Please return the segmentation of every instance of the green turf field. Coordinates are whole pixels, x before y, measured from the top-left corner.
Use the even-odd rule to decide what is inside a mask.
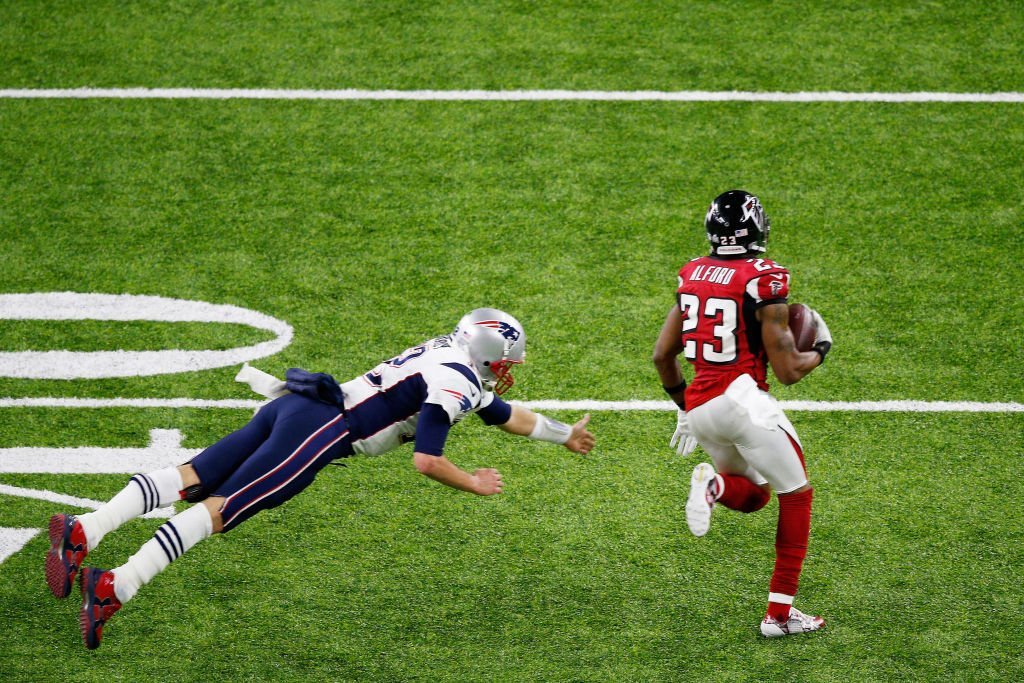
[[[0,295],[66,291],[158,296],[238,306],[286,321],[295,329],[291,345],[252,364],[275,374],[297,365],[347,379],[426,337],[445,332],[470,308],[494,304],[516,315],[528,329],[530,354],[510,398],[528,400],[663,400],[650,355],[683,262],[705,251],[702,219],[711,197],[736,185],[758,192],[773,222],[768,254],[794,271],[792,300],[813,304],[827,319],[837,342],[827,365],[793,387],[774,387],[783,400],[836,401],[890,400],[1024,402],[1022,269],[1024,104],[197,101],[0,99]],[[148,585],[108,625],[98,652],[81,647],[76,600],[54,601],[43,580],[44,533],[0,564],[0,597],[9,624],[0,644],[0,679],[12,680],[690,681],[1021,680],[1024,413],[793,412],[816,491],[811,545],[797,605],[828,619],[826,631],[770,642],[758,635],[773,558],[776,502],[754,516],[719,510],[705,539],[688,535],[682,510],[694,457],[683,461],[666,446],[675,422],[671,412],[594,412],[598,448],[587,458],[488,429],[474,418],[454,429],[447,455],[462,467],[497,466],[507,482],[504,495],[485,499],[449,490],[416,473],[408,450],[327,469],[304,495],[194,549]],[[1023,18],[1015,3],[821,3],[268,3],[8,3],[0,6],[0,88],[125,87],[805,90],[990,92],[1024,90]],[[202,448],[246,421],[251,411],[222,409],[0,407],[0,447],[144,447],[151,429],[180,429],[186,448]],[[274,336],[241,324],[8,320],[0,321],[0,350],[223,349],[260,343]],[[231,367],[148,377],[68,380],[0,378],[1,397],[252,399]],[[123,486],[128,475],[0,473],[0,485],[106,500]],[[0,528],[43,528],[50,513],[85,509],[0,493]],[[136,520],[106,538],[89,562],[119,565],[154,533],[158,520]]]

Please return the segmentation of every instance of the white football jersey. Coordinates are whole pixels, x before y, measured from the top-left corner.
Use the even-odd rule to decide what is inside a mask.
[[[480,377],[472,367],[468,354],[453,345],[451,336],[442,336],[406,350],[401,354],[380,364],[369,372],[342,385],[347,421],[351,432],[354,452],[365,455],[377,455],[385,453],[414,438],[421,408],[425,402],[440,405],[449,416],[453,425],[465,416],[488,406],[495,398],[493,393],[484,389]]]

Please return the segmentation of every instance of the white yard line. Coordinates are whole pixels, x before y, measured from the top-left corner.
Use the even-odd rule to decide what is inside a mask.
[[[235,409],[255,409],[264,404],[266,400],[228,399],[151,398],[81,398],[29,397],[27,398],[0,398],[0,408],[34,407],[55,408],[199,408],[208,409],[212,408]]]
[[[910,103],[940,102],[951,103],[1024,103],[1024,92],[959,93],[953,92],[842,92],[832,91],[808,92],[691,91],[657,91],[505,90],[371,90],[349,89],[323,90],[281,89],[143,88],[68,88],[64,89],[0,89],[0,99],[218,99],[277,100],[406,100],[429,101],[611,101],[714,102],[727,101],[750,102],[865,102]]]
[[[0,408],[143,408],[256,409],[266,402],[261,400],[231,399],[151,398],[83,398],[30,397],[26,398],[0,398]],[[784,410],[828,412],[833,411],[866,412],[989,412],[1004,413],[1024,412],[1024,403],[1006,402],[944,401],[892,400],[882,401],[779,401]],[[620,401],[584,400],[538,400],[534,401],[510,401],[535,410],[610,411],[671,411],[676,407],[669,401],[628,400]]]
[[[37,499],[60,504],[61,505],[96,510],[106,502],[60,494],[51,491],[31,489],[3,484],[0,484],[0,495],[4,495],[25,498]],[[173,516],[175,511],[173,506],[159,507],[141,516],[145,518],[169,518]]]
[[[181,434],[176,430],[151,430],[150,445],[145,448],[101,448],[81,447],[59,448],[0,448],[0,472],[38,472],[83,473],[148,471],[187,460],[199,450],[181,448]],[[255,409],[264,403],[258,400],[212,400],[179,398],[164,399],[144,398],[140,399],[48,398],[0,398],[0,408],[38,407],[57,408],[199,408]],[[1024,412],[1024,403],[1010,403],[900,401],[846,402],[782,401],[783,408],[793,411],[939,412]],[[611,411],[672,411],[676,407],[670,401],[607,401],[581,400],[571,401],[543,400],[515,402],[539,410]],[[0,484],[0,495],[37,499],[72,507],[96,509],[102,502],[53,492]],[[44,529],[0,527],[0,565]],[[175,513],[172,506],[151,511],[146,517],[168,518]]]

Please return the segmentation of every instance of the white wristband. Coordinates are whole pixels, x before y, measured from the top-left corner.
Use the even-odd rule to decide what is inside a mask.
[[[573,429],[568,425],[546,417],[535,412],[536,418],[536,422],[534,427],[528,437],[534,440],[539,440],[546,441],[558,444],[565,444],[569,439]]]

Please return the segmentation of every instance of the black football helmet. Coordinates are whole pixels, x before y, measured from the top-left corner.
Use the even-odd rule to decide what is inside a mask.
[[[757,197],[743,190],[731,190],[721,194],[711,203],[705,219],[705,227],[712,255],[723,256],[738,256],[765,253],[770,227],[770,222]]]

